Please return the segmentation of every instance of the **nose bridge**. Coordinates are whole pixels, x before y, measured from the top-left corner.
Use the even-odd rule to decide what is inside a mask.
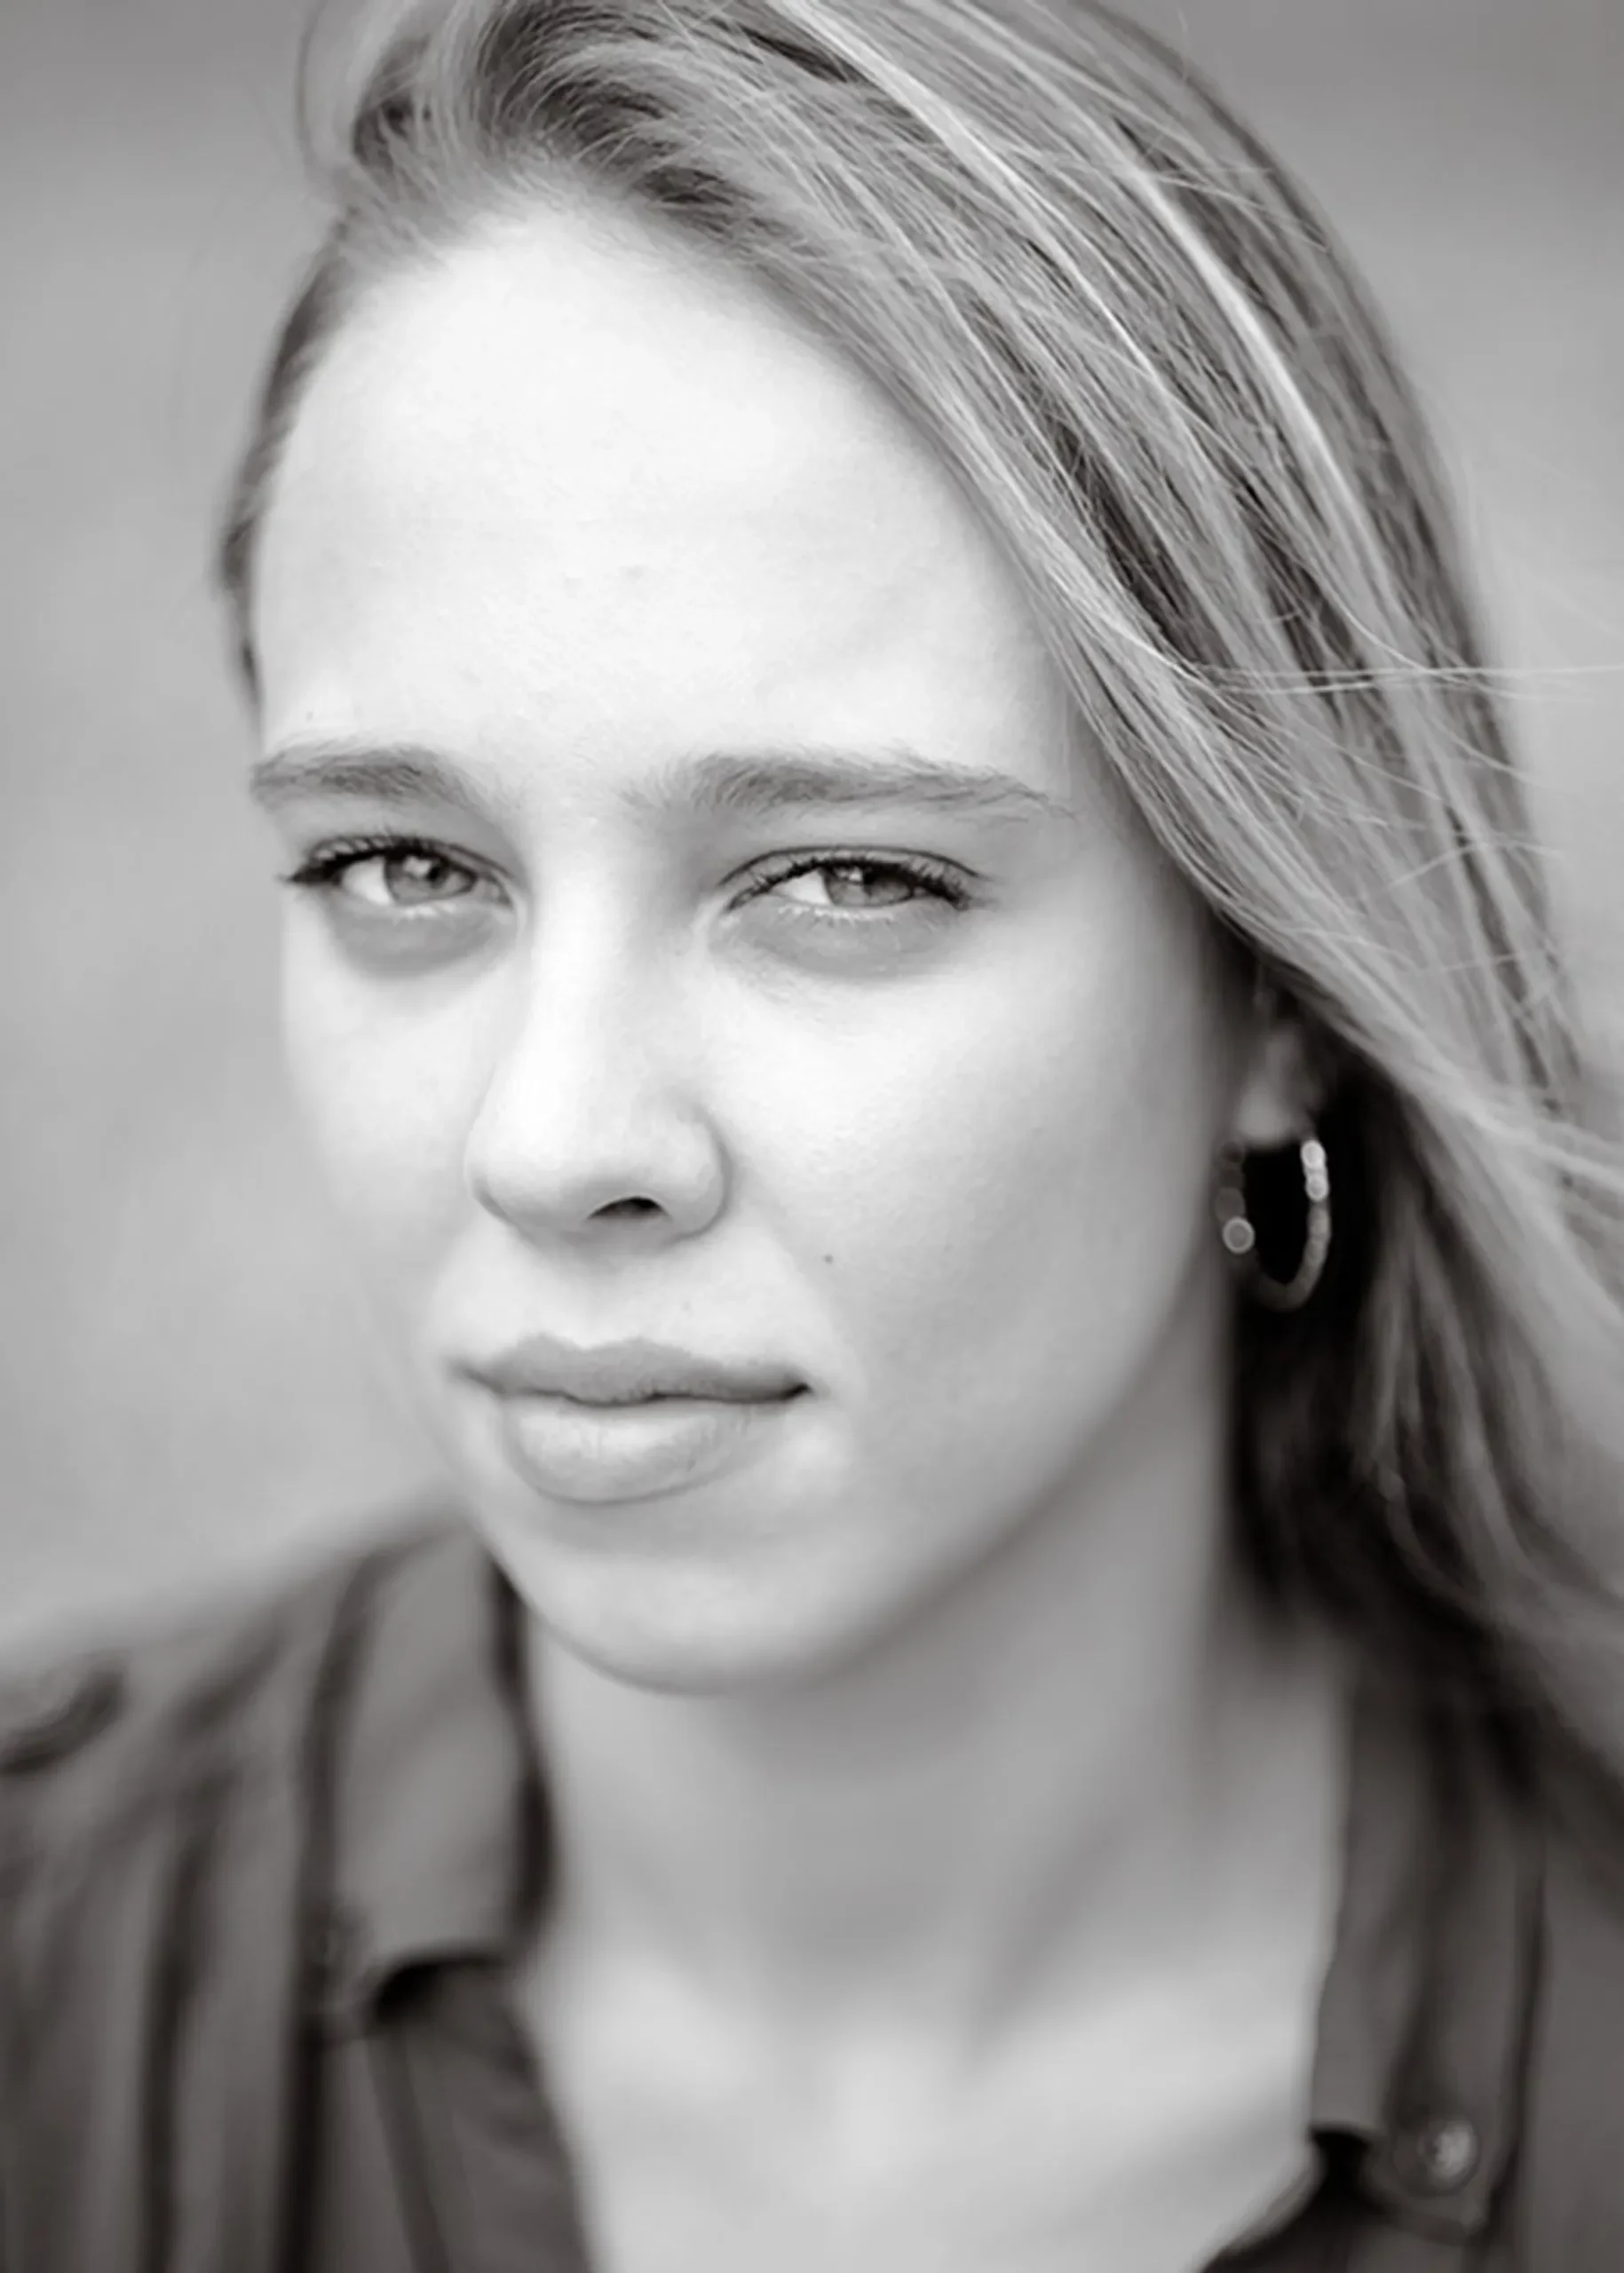
[[[472,1196],[489,1211],[531,1234],[571,1232],[607,1214],[651,1216],[685,1232],[702,1227],[721,1203],[721,1154],[706,1111],[698,1052],[685,1047],[684,988],[679,961],[668,954],[642,952],[598,926],[575,925],[569,932],[538,925],[528,949],[511,965],[511,991],[488,1080],[468,1138],[464,1172]]]

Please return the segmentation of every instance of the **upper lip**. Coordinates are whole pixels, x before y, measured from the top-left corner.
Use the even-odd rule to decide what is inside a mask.
[[[557,1395],[590,1404],[622,1405],[659,1397],[681,1397],[740,1402],[782,1398],[804,1386],[783,1367],[760,1359],[716,1359],[676,1346],[638,1338],[583,1348],[543,1333],[525,1338],[492,1357],[464,1361],[460,1369],[496,1392],[508,1396]]]

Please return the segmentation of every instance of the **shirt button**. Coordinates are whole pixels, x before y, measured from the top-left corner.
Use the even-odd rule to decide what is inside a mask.
[[[1403,2162],[1416,2182],[1429,2192],[1446,2195],[1464,2184],[1477,2166],[1481,2145],[1475,2126],[1462,2117],[1435,2117],[1420,2122],[1406,2134],[1401,2143]]]
[[[336,1906],[321,1913],[312,1935],[311,1957],[313,1976],[323,1984],[342,1980],[353,1959],[356,1946],[356,1928],[348,1912]]]
[[[307,2000],[318,2017],[330,2027],[342,2032],[354,2016],[359,1979],[365,1962],[364,1941],[358,1921],[345,1906],[335,1903],[323,1910],[313,1922],[305,1953]]]

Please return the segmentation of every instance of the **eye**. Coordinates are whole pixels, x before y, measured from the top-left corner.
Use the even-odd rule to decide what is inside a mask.
[[[759,871],[745,899],[771,898],[815,915],[859,916],[870,913],[883,915],[925,901],[963,907],[970,898],[963,879],[948,866],[917,857],[875,856],[852,852],[826,852],[783,857]]]
[[[501,897],[494,881],[442,845],[407,839],[349,840],[319,848],[283,879],[295,887],[328,892],[367,911],[386,914]]]

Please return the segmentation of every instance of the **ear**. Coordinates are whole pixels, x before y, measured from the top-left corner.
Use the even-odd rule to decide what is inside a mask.
[[[1324,1102],[1327,1084],[1312,1035],[1302,1014],[1285,1002],[1274,986],[1260,978],[1253,991],[1248,1032],[1227,1134],[1245,1149],[1269,1150],[1289,1144],[1309,1134]]]

